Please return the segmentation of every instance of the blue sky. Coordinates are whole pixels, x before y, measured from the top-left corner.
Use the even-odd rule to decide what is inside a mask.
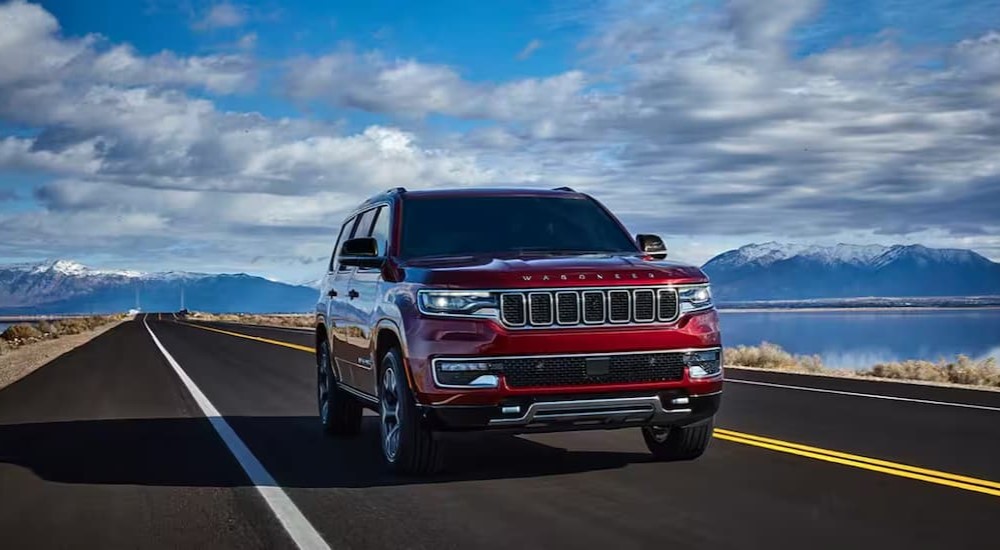
[[[1,2],[0,71],[0,250],[0,262],[70,258],[100,267],[245,271],[293,281],[316,279],[329,252],[331,234],[344,212],[375,191],[398,185],[414,188],[479,185],[573,186],[607,202],[634,231],[662,233],[676,256],[696,263],[750,241],[909,243],[968,248],[1000,260],[1000,23],[1000,3],[989,1],[732,0],[653,2],[184,2],[95,1]]]

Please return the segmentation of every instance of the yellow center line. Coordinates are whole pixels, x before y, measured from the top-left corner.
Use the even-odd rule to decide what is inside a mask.
[[[980,485],[1000,490],[1000,483],[996,482],[934,470],[868,457],[794,443],[725,429],[718,428],[714,431],[719,434],[787,447],[797,450],[825,454],[839,458],[895,469],[972,484]]]
[[[816,447],[720,428],[715,428],[713,436],[718,439],[837,464],[969,491],[1000,497],[1000,483],[993,481],[981,479],[848,453]],[[311,347],[194,324],[181,322],[180,324],[200,329],[311,353],[316,351]]]
[[[191,327],[223,334],[274,345],[280,346],[310,353],[315,353],[314,348],[277,340],[254,336],[195,324],[180,322],[180,324]]]
[[[714,438],[838,464],[900,477],[996,496],[1000,496],[1000,490],[996,482],[963,476],[850,454],[813,447],[721,429],[715,429]]]

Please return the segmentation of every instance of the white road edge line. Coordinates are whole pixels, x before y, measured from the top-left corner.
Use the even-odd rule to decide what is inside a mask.
[[[329,546],[272,476],[264,467],[209,400],[166,349],[143,319],[143,324],[154,342],[192,396],[230,451],[237,460],[258,491],[298,548],[305,550],[330,550]]]
[[[939,401],[874,394],[870,394],[826,389],[771,383],[738,379],[725,378],[725,382],[755,385],[797,390],[850,396],[868,398],[936,405],[949,406],[956,407],[1000,412],[1000,407],[995,407],[971,404]]]

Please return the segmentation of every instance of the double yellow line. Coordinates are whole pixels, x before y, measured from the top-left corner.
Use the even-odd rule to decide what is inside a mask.
[[[202,325],[183,322],[177,322],[180,324],[191,327],[237,337],[260,342],[275,345],[307,352],[312,354],[316,352],[314,348],[277,340],[254,336],[215,328]]]
[[[992,481],[954,474],[858,455],[816,447],[720,428],[716,428],[713,435],[717,439],[799,456],[899,477],[1000,497],[1000,483]],[[310,353],[315,353],[313,348],[292,343],[239,333],[191,323],[179,323],[191,327],[264,343],[280,346]]]
[[[1000,496],[1000,483],[992,481],[965,476],[852,454],[779,440],[720,428],[715,428],[714,437],[719,439],[838,464],[905,478],[996,496]]]

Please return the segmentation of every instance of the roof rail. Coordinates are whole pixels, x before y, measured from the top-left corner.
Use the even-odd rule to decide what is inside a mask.
[[[554,188],[551,190],[555,191],[574,192],[575,192],[575,190],[571,188],[566,186],[561,187]]]

